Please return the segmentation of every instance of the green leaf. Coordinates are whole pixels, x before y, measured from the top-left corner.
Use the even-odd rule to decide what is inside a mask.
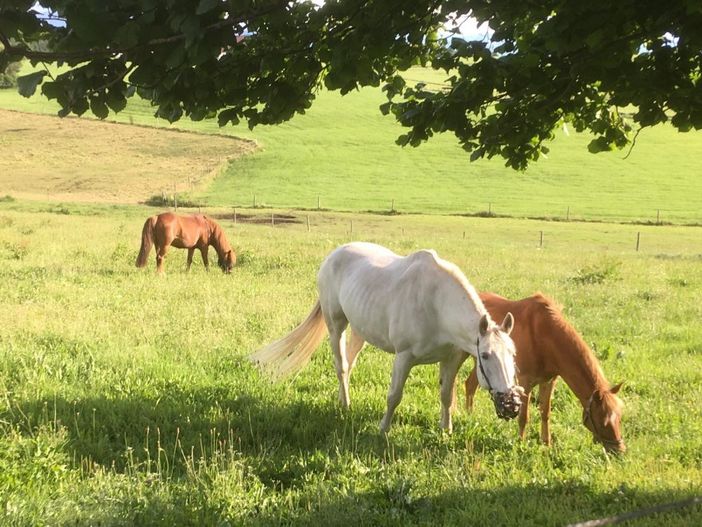
[[[103,99],[99,97],[93,97],[90,101],[90,108],[92,113],[100,119],[105,119],[109,115],[109,111],[108,107]]]
[[[230,122],[234,125],[239,124],[239,118],[237,114],[237,110],[232,108],[221,111],[218,116],[218,123],[220,127],[224,126]]]
[[[45,71],[39,71],[26,75],[17,77],[18,92],[23,96],[29,98],[35,93],[37,86],[41,83],[43,78],[48,73]]]
[[[220,0],[201,0],[198,5],[196,12],[197,15],[201,15],[205,13],[210,11],[220,4]]]
[[[107,92],[106,102],[107,106],[116,113],[122,111],[126,106],[127,101],[124,95],[120,90],[112,89]]]
[[[605,137],[600,136],[592,140],[588,145],[588,151],[591,153],[597,153],[611,150],[610,145]]]

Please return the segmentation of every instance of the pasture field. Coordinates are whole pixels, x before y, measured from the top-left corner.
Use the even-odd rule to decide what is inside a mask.
[[[204,271],[197,255],[192,273],[184,273],[185,251],[171,250],[163,277],[154,276],[153,252],[148,270],[133,268],[143,220],[156,210],[140,206],[80,205],[0,200],[0,473],[0,525],[559,525],[615,514],[699,494],[702,487],[702,308],[699,302],[702,274],[699,228],[408,215],[310,214],[310,233],[304,222],[275,226],[221,221],[240,259],[231,276]],[[403,254],[428,246],[459,265],[476,287],[519,298],[540,290],[562,302],[565,314],[595,350],[610,382],[624,381],[624,432],[629,452],[620,458],[607,456],[581,424],[581,407],[564,384],[555,390],[553,419],[554,447],[540,446],[535,421],[525,442],[516,440],[516,423],[498,421],[486,393],[479,393],[473,415],[459,409],[452,436],[439,432],[438,366],[417,367],[411,374],[389,437],[378,433],[390,376],[391,357],[370,347],[362,352],[351,382],[352,410],[341,412],[328,344],[323,344],[308,367],[290,381],[271,384],[245,359],[248,353],[289,331],[305,316],[315,300],[315,272],[329,250],[353,238],[379,242]],[[636,525],[693,525],[702,523],[702,506],[639,520]],[[640,252],[634,252],[635,233],[642,232]],[[544,248],[537,248],[539,230],[545,231]]]
[[[547,159],[542,159],[523,173],[514,172],[497,159],[471,162],[452,136],[444,133],[417,149],[396,147],[393,141],[404,131],[391,116],[382,116],[377,108],[386,99],[379,88],[367,88],[343,97],[322,90],[309,112],[277,127],[259,127],[250,132],[244,125],[220,129],[214,121],[192,122],[186,119],[172,125],[153,118],[153,111],[145,101],[132,98],[126,110],[109,119],[136,124],[154,125],[212,134],[228,134],[255,140],[261,148],[253,154],[233,161],[211,185],[195,188],[187,198],[211,206],[253,206],[255,197],[258,206],[305,208],[320,208],[347,211],[389,211],[393,205],[400,212],[427,213],[477,213],[485,211],[516,217],[563,217],[617,221],[663,221],[677,223],[702,223],[702,180],[697,176],[702,162],[702,135],[694,133],[682,134],[667,126],[643,130],[629,158],[621,151],[595,155],[587,153],[588,136],[558,130]],[[55,113],[58,107],[37,95],[25,100],[12,90],[0,90],[0,107],[38,113]],[[436,72],[418,69],[407,74],[411,82],[426,79],[439,83],[441,76]],[[131,162],[128,153],[116,148],[114,166]],[[186,182],[173,175],[172,180],[183,191]]]
[[[255,143],[222,136],[215,137],[148,127],[127,126],[93,120],[72,118],[60,119],[53,116],[23,113],[0,110],[0,148],[4,154],[0,158],[0,193],[29,199],[71,201],[134,203],[161,193],[162,189],[172,190],[174,181],[187,183],[189,187],[205,186],[218,175],[225,161],[248,154],[256,148]]]

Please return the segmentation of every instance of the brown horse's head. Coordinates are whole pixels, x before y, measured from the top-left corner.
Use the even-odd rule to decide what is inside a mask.
[[[218,264],[222,271],[227,274],[231,272],[232,268],[236,262],[236,256],[231,248],[224,252],[224,253],[219,255]]]
[[[594,440],[603,444],[607,451],[615,453],[622,453],[626,451],[626,447],[622,438],[621,427],[621,419],[623,404],[616,394],[620,390],[622,382],[608,390],[596,390],[590,397],[583,411],[583,424],[592,432]]]

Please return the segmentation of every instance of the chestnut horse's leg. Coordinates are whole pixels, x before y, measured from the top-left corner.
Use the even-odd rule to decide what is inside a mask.
[[[474,397],[479,384],[475,367],[465,381],[464,385],[465,389],[465,405],[467,412],[471,412],[473,409],[474,401]]]
[[[193,258],[195,248],[194,247],[192,248],[188,248],[187,262],[187,266],[186,271],[190,271],[191,266]]]
[[[202,259],[206,270],[209,270],[209,266],[208,255],[209,246],[199,247],[201,253]]]
[[[539,404],[541,416],[541,439],[544,444],[549,445],[551,444],[550,422],[551,406],[551,400],[557,379],[555,376],[554,378],[539,385]]]
[[[520,439],[524,440],[526,436],[526,427],[528,423],[529,417],[529,407],[531,399],[531,391],[532,389],[530,385],[528,388],[525,388],[525,392],[522,396],[522,405],[521,405],[518,417],[519,435]]]
[[[157,273],[163,273],[164,269],[164,260],[169,248],[169,244],[167,244],[157,248],[156,260],[157,266]]]

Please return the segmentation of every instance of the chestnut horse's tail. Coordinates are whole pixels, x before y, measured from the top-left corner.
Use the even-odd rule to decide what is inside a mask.
[[[144,224],[142,232],[142,238],[140,250],[136,260],[136,267],[141,268],[146,266],[149,253],[153,245],[153,239],[154,229],[157,218],[157,216],[149,217]]]
[[[302,323],[286,336],[258,350],[250,355],[250,359],[271,373],[274,378],[280,378],[291,374],[303,368],[307,363],[326,334],[326,327],[319,300],[318,299],[315,305],[307,317]]]

